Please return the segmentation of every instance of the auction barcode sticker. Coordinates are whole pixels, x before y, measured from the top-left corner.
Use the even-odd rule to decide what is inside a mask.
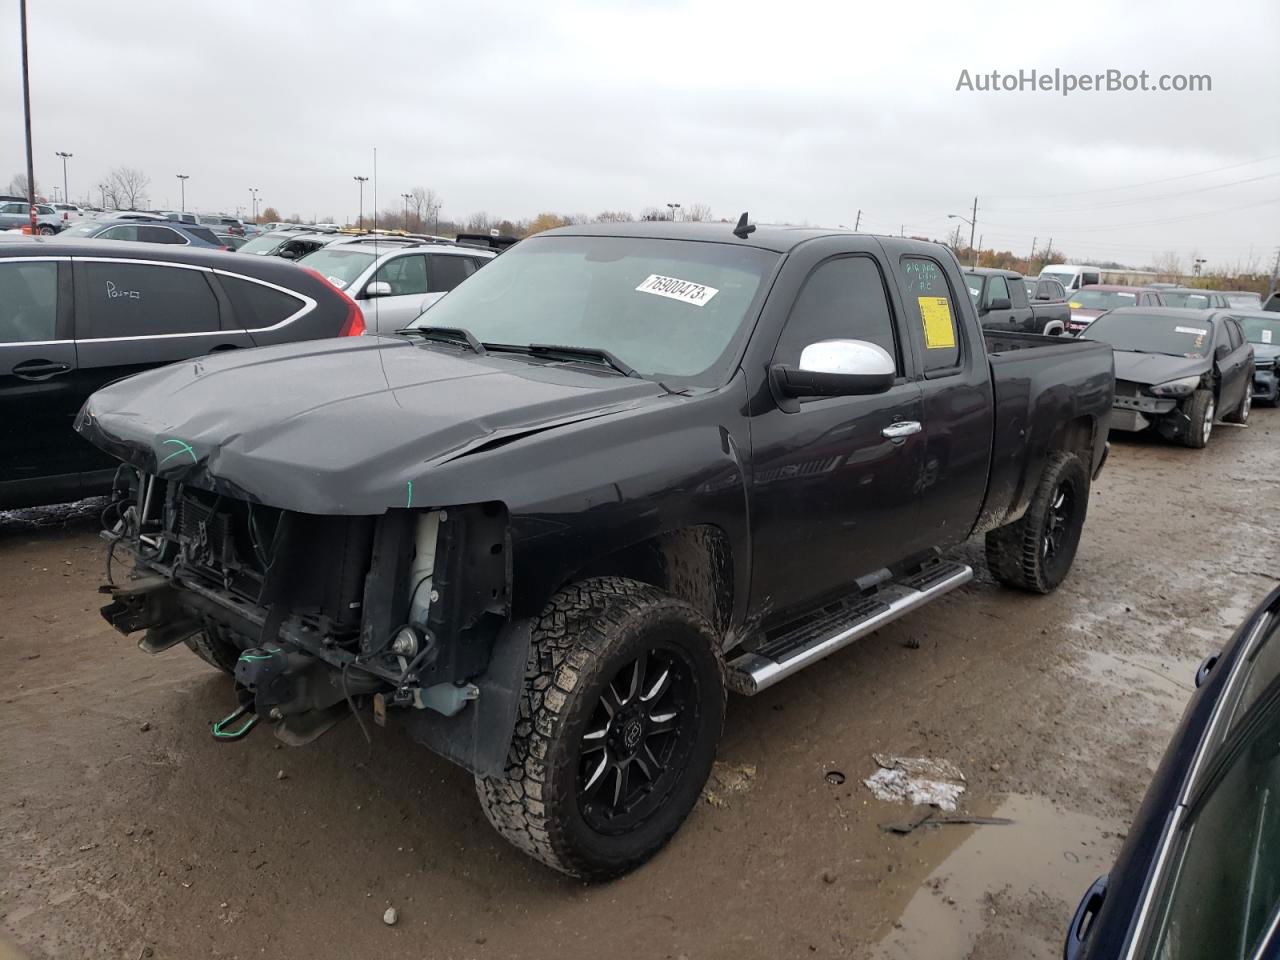
[[[702,307],[719,292],[718,288],[714,288],[704,285],[676,278],[658,275],[651,275],[634,289],[638,292],[644,292],[673,299],[696,306]]]

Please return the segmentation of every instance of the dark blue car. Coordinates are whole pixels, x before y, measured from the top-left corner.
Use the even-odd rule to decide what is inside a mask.
[[[1280,957],[1280,587],[1250,615],[1221,652],[1206,659],[1196,675],[1197,689],[1153,780],[1111,872],[1094,883],[1081,902],[1072,921],[1064,951],[1065,960],[1177,960],[1184,958],[1259,960]]]
[[[72,224],[59,234],[59,240],[81,241],[88,239],[130,241],[189,246],[199,248],[225,250],[229,248],[208,227],[171,221],[162,217],[151,219],[136,218],[83,221]]]

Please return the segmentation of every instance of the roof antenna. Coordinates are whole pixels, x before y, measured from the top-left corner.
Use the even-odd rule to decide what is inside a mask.
[[[740,239],[744,239],[756,230],[756,225],[748,223],[748,213],[743,211],[732,233]]]

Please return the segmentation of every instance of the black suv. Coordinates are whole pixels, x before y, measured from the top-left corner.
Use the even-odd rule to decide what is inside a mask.
[[[316,273],[276,258],[230,258],[222,251],[164,247],[145,243],[53,242],[34,240],[0,246],[0,435],[0,508],[55,502],[108,492],[117,462],[75,434],[71,424],[85,399],[99,387],[149,368],[218,351],[362,333],[364,320],[354,302]]]

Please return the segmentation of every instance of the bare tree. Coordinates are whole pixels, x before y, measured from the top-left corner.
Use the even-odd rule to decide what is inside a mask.
[[[466,222],[465,226],[467,232],[476,233],[487,233],[494,225],[495,221],[485,211],[480,211],[470,215]]]
[[[641,221],[662,221],[672,219],[671,211],[667,210],[665,211],[653,206],[649,206],[641,209],[640,214]]]
[[[603,223],[612,222],[631,222],[635,219],[629,211],[616,211],[606,210],[600,212],[595,216],[594,221]]]
[[[1166,251],[1155,258],[1153,262],[1153,269],[1159,276],[1161,280],[1176,281],[1182,273],[1181,259],[1175,251]]]
[[[410,213],[410,222],[416,224],[417,229],[423,229],[426,221],[432,219],[439,211],[441,205],[440,196],[432,189],[418,186],[411,189],[409,198],[407,202]]]
[[[702,203],[694,203],[685,205],[682,209],[682,219],[686,221],[699,222],[712,220],[712,212],[709,205]]]
[[[144,172],[136,168],[122,166],[113,169],[107,177],[107,198],[113,201],[113,206],[118,209],[137,209],[139,205],[145,203],[150,180]]]
[[[18,173],[12,177],[7,188],[7,192],[14,196],[19,196],[26,199],[29,195],[27,177],[25,173]],[[35,194],[39,195],[39,185],[37,180],[35,187]]]

